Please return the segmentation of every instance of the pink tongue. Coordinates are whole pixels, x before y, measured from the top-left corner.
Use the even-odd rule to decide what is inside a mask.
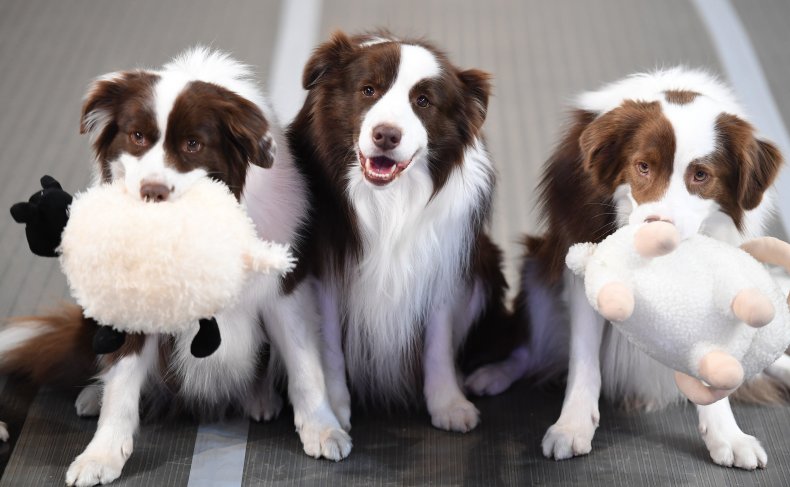
[[[385,157],[375,157],[370,159],[370,165],[373,170],[379,173],[390,173],[394,171],[397,165],[397,162]]]

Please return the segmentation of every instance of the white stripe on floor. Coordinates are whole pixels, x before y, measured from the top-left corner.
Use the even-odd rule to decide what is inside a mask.
[[[790,156],[790,137],[772,94],[756,53],[748,35],[735,10],[729,0],[692,0],[711,37],[719,58],[734,89],[746,109],[749,116],[762,135],[775,142],[786,156]],[[777,189],[780,196],[776,201],[785,230],[790,230],[790,169],[784,168],[777,183]]]
[[[218,424],[202,425],[198,428],[188,483],[189,487],[236,487],[241,486],[246,449],[249,421],[245,419],[239,419],[234,421]]]
[[[302,70],[317,41],[321,11],[321,0],[288,0],[282,2],[278,36],[276,40],[267,91],[277,117],[283,126],[295,116],[304,100],[305,94],[301,86]],[[249,422],[246,418],[222,424],[200,425],[197,432],[189,479],[187,487],[236,487],[242,485]]]

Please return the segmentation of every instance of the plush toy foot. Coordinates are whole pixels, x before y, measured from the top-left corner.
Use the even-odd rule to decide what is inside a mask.
[[[703,382],[696,378],[677,371],[675,373],[675,381],[678,388],[692,403],[703,406],[711,404],[724,398],[733,392],[734,389],[718,389],[707,386]]]
[[[620,322],[626,320],[632,315],[634,308],[634,297],[632,291],[626,286],[619,282],[612,282],[603,286],[599,292],[597,299],[598,309],[600,314],[609,321]]]
[[[199,330],[192,342],[191,347],[191,351],[192,355],[198,358],[204,358],[215,352],[221,343],[221,337],[216,319],[212,318],[199,320]]]
[[[719,351],[712,351],[703,356],[699,364],[699,374],[702,379],[712,387],[718,389],[734,389],[740,386],[744,378],[744,374],[743,369],[739,361],[732,356],[725,352]]]
[[[737,293],[732,303],[731,308],[734,314],[741,320],[747,324],[754,327],[762,327],[773,321],[775,314],[774,306],[766,296],[755,289],[743,289]]]
[[[673,224],[665,221],[655,221],[643,225],[636,233],[634,237],[634,245],[637,252],[644,258],[664,256],[674,250],[678,245],[680,240],[678,231]]]
[[[117,331],[111,327],[107,326],[99,326],[93,338],[93,342],[92,343],[94,352],[99,355],[111,353],[117,351],[125,343],[125,333]]]

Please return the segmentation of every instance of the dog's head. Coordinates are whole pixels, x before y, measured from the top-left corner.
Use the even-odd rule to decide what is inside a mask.
[[[84,99],[80,132],[90,134],[102,181],[123,179],[129,192],[145,200],[160,201],[179,197],[196,179],[210,177],[225,182],[238,198],[242,192],[249,163],[268,168],[273,162],[275,148],[261,96],[251,79],[248,69],[224,54],[197,47],[186,52],[158,71],[141,70],[112,73],[99,78],[92,83]]]
[[[674,221],[683,239],[699,232],[706,219],[721,211],[730,217],[738,229],[742,229],[744,213],[757,207],[778,173],[783,158],[775,146],[756,137],[753,127],[741,117],[724,111],[716,99],[689,90],[665,91],[661,98],[653,101],[627,100],[594,119],[581,134],[580,143],[584,167],[596,184],[612,194],[619,188],[625,188],[631,207],[629,223],[634,224],[654,220]]]
[[[367,184],[377,187],[388,187],[418,166],[429,172],[435,187],[442,186],[455,165],[463,162],[463,149],[473,143],[485,119],[490,88],[488,75],[478,70],[461,70],[450,64],[445,55],[425,42],[398,40],[386,32],[351,37],[339,32],[316,50],[306,66],[303,77],[303,87],[309,91],[307,104],[312,126],[311,138],[316,141],[316,149],[327,155],[334,166],[327,169],[341,180],[346,177],[348,165],[357,166]]]

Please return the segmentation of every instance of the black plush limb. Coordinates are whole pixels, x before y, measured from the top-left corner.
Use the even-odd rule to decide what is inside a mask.
[[[58,182],[50,176],[41,177],[42,190],[38,191],[31,196],[28,202],[15,203],[11,208],[11,214],[16,222],[25,224],[26,235],[30,249],[36,255],[47,257],[56,257],[58,248],[61,242],[61,235],[68,220],[68,208],[72,201],[72,196],[63,190]]]
[[[191,347],[191,351],[192,355],[198,358],[204,358],[214,353],[221,343],[221,337],[216,318],[212,318],[199,320],[199,330],[192,342]]]

